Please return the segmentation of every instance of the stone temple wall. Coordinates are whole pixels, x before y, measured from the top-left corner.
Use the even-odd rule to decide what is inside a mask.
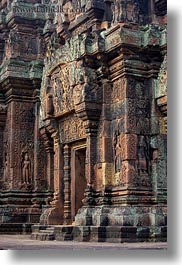
[[[111,241],[140,240],[165,240],[167,225],[167,52],[166,25],[166,1],[156,1],[118,0],[112,1],[97,0],[83,1],[15,1],[1,1],[0,12],[0,186],[0,231],[5,232],[11,223],[12,231],[25,229],[29,231],[33,230],[35,238],[39,238],[40,231],[50,227],[53,231],[53,238],[64,241],[66,237],[77,240]]]

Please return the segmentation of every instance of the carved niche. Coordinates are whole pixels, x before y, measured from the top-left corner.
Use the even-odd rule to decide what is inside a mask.
[[[19,184],[19,187],[22,189],[28,189],[33,188],[33,182],[34,184],[33,175],[33,159],[32,146],[30,145],[24,144],[26,145],[22,145],[21,149],[20,162],[20,172],[21,176]]]

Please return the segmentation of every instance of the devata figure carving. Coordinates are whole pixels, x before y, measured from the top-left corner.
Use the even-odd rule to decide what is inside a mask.
[[[114,138],[114,157],[115,169],[115,173],[119,173],[121,170],[121,151],[120,136],[119,134],[116,130]]]
[[[137,151],[137,167],[138,173],[139,175],[144,174],[149,174],[150,172],[150,163],[149,154],[148,145],[145,136],[139,136]]]
[[[31,163],[29,158],[29,154],[27,152],[23,155],[22,168],[22,183],[30,184],[31,180]]]
[[[3,174],[4,180],[6,183],[8,176],[8,162],[7,153],[5,152],[4,166],[4,173]]]

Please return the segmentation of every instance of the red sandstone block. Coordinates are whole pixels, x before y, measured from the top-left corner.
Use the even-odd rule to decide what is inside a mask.
[[[101,162],[107,162],[111,163],[113,159],[112,144],[112,140],[111,138],[107,138],[103,137],[102,140],[102,147],[103,157],[102,155],[103,161]]]
[[[125,116],[124,131],[126,133],[130,133],[134,134],[137,133],[137,129],[136,124],[137,120],[136,116],[132,115],[127,115]]]
[[[121,134],[120,138],[121,146],[121,157],[122,161],[125,160],[134,160],[136,159],[137,147],[137,135],[133,134]]]
[[[122,177],[126,184],[130,184],[132,185],[134,183],[136,172],[134,165],[135,164],[128,161],[123,161],[122,164]]]

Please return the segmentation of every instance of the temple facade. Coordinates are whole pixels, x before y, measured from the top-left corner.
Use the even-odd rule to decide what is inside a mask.
[[[166,240],[167,234],[167,63],[166,0],[102,0],[76,1],[62,0],[52,1],[2,0],[0,4],[0,233],[32,233],[32,238],[42,239],[119,242],[149,240]]]

